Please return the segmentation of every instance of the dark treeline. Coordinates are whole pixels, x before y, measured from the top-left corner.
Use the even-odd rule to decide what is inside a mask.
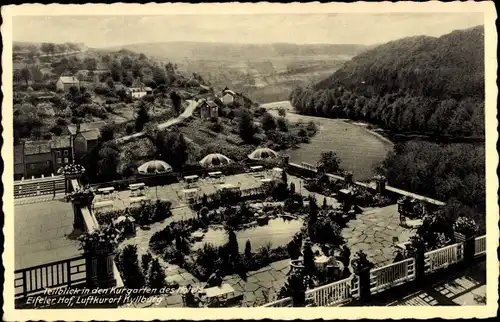
[[[309,88],[296,88],[290,95],[291,103],[299,113],[335,118],[345,118],[368,121],[392,132],[416,132],[428,135],[473,136],[484,135],[484,38],[482,26],[471,29],[453,32],[439,38],[427,37],[412,37],[391,42],[360,54],[347,63],[330,77]]]

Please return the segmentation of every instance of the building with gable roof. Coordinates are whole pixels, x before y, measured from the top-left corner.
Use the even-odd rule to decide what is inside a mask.
[[[58,81],[56,83],[56,88],[59,90],[67,92],[71,87],[75,87],[79,89],[80,85],[80,82],[78,78],[74,76],[60,76]]]

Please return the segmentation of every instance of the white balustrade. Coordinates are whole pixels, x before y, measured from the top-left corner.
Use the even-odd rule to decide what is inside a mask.
[[[475,238],[475,255],[477,256],[486,253],[486,235],[485,235],[483,236],[482,236]]]
[[[263,307],[291,307],[292,305],[292,299],[291,297],[287,297],[279,300],[268,303],[262,306]]]
[[[396,286],[412,280],[415,278],[415,260],[412,258],[410,258],[399,262],[387,265],[383,267],[371,271],[371,289],[372,293],[376,293],[388,288]]]
[[[350,277],[345,279],[329,284],[310,290],[306,292],[306,297],[311,296],[314,300],[316,306],[331,306],[338,305],[351,299],[351,289],[352,277]]]
[[[425,253],[426,267],[426,272],[432,272],[439,269],[448,267],[450,265],[459,262],[463,257],[462,244],[454,244],[449,246],[435,250]]]

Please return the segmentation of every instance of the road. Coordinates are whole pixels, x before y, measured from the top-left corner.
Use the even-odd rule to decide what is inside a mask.
[[[182,114],[175,118],[159,124],[157,126],[158,130],[163,130],[174,125],[179,123],[192,116],[192,115],[198,104],[195,100],[186,100],[188,104]],[[129,141],[133,139],[139,138],[145,135],[144,131],[137,133],[119,138],[115,141],[118,143],[124,143]]]

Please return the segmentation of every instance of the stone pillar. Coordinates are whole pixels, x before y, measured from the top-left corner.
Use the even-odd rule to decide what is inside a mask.
[[[425,278],[425,251],[422,249],[417,249],[415,255],[415,267],[416,279],[417,283],[422,282],[424,282]]]
[[[112,251],[104,249],[101,249],[90,252],[85,252],[86,265],[87,287],[90,288],[94,288],[98,287],[105,288],[116,286],[116,282],[113,271],[114,254]]]
[[[359,300],[362,302],[369,300],[371,296],[370,273],[370,269],[368,268],[363,269],[363,270],[356,272],[359,282]]]
[[[472,236],[471,237],[467,237],[463,243],[464,257],[464,263],[468,266],[472,264],[473,264],[475,256],[475,238],[476,237]]]
[[[376,192],[381,195],[384,195],[385,193],[386,183],[386,179],[384,178],[378,178],[376,181]]]
[[[352,184],[353,182],[353,173],[350,171],[349,171],[345,173],[345,182],[348,184]]]
[[[282,154],[282,166],[285,170],[288,166],[290,157],[288,154],[284,154],[283,156]]]
[[[83,215],[81,209],[81,204],[75,200],[71,202],[73,203],[72,204],[74,216],[74,220],[73,229],[76,230],[84,231],[85,227]]]

